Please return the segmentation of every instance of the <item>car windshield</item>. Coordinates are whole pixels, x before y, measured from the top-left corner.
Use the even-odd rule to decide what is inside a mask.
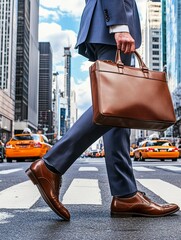
[[[20,135],[18,136],[14,136],[12,139],[12,141],[17,141],[22,140],[20,141],[25,140],[39,140],[39,136],[37,135]]]
[[[151,142],[147,142],[146,145],[147,146],[172,146],[171,143],[167,142],[168,141],[163,141],[153,142],[149,141]]]

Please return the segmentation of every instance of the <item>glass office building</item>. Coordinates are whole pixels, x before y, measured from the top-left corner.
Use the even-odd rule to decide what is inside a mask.
[[[147,0],[146,11],[146,18],[145,37],[145,62],[148,67],[153,70],[158,71],[161,69],[160,63],[161,55],[161,46],[160,42],[161,30],[161,20],[162,22],[161,13],[161,4],[160,0],[149,0],[148,2]]]
[[[177,122],[174,127],[173,130],[173,136],[176,137],[181,137],[181,43],[181,27],[180,29],[181,23],[181,1],[179,0],[166,0],[166,21],[167,27],[166,34],[166,38],[167,44],[166,42],[167,50],[166,48],[167,56],[167,74],[169,86],[173,97],[175,112],[176,112]]]
[[[11,137],[13,132],[14,110],[15,89],[16,71],[16,46],[17,24],[17,8],[18,0],[0,0],[0,139],[5,142]]]
[[[39,64],[39,111],[39,117],[38,121],[39,125],[39,129],[43,130],[44,132],[51,133],[53,132],[52,125],[52,90],[51,92],[52,86],[52,50],[51,46],[49,42],[39,42],[39,49],[40,53]]]
[[[21,133],[24,128],[28,127],[33,131],[37,131],[38,121],[38,97],[39,75],[39,56],[38,33],[39,11],[39,0],[18,0],[18,13],[17,40],[16,63],[16,81],[15,104],[15,118],[14,127],[15,133]]]
[[[180,51],[181,45],[177,43],[180,43],[181,38],[180,23],[181,25],[180,17],[181,11],[179,14],[179,4],[181,7],[181,2],[178,0],[167,0],[166,10],[167,12],[167,20],[166,18],[167,26],[167,31],[166,35],[167,39],[167,56],[169,56],[167,59],[167,71],[169,79],[169,84],[172,92],[178,86],[181,81],[180,77],[181,75],[181,71],[180,73],[181,67],[181,58]]]
[[[167,45],[166,47],[166,31],[167,27],[166,20],[166,0],[162,0],[161,2],[162,14],[162,25],[161,29],[162,27],[161,34],[161,41],[162,55],[161,62],[162,68],[165,72],[166,68],[167,58],[166,49]]]

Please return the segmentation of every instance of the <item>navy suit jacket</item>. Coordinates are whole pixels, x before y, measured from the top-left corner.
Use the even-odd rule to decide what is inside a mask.
[[[80,25],[79,34],[78,32],[77,42],[75,47],[78,48],[80,54],[87,57],[86,51],[86,47],[85,43],[96,43],[100,44],[117,45],[114,38],[114,34],[109,34],[109,26],[118,25],[128,25],[131,36],[134,37],[136,48],[140,47],[141,41],[140,20],[139,19],[137,8],[135,0],[86,0],[86,4],[82,14]]]

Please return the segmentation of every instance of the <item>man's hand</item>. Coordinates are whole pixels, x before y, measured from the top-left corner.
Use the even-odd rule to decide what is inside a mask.
[[[114,35],[117,46],[117,49],[119,49],[125,54],[131,53],[135,51],[135,42],[133,38],[131,36],[129,32],[117,32],[119,33],[115,33],[115,35]]]

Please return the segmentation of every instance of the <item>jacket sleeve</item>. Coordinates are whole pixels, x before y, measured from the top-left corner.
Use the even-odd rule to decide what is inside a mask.
[[[104,14],[105,21],[107,26],[118,25],[128,25],[126,10],[125,5],[125,1],[123,0],[101,0],[102,4],[102,6]]]

